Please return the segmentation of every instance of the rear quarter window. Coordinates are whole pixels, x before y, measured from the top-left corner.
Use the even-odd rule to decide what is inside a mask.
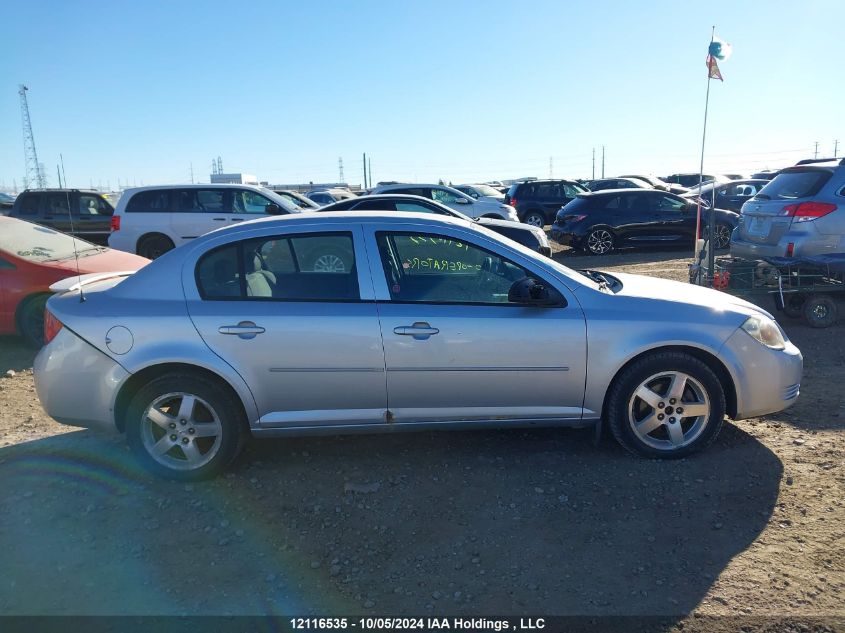
[[[40,197],[33,194],[22,194],[18,209],[18,213],[21,215],[36,215],[38,212]]]
[[[780,173],[767,185],[760,191],[761,195],[774,199],[797,199],[815,195],[827,182],[831,176],[831,172],[815,169],[813,170],[804,170],[788,171]]]

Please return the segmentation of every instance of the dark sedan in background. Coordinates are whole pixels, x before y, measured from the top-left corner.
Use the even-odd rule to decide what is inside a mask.
[[[562,244],[572,246],[593,254],[606,254],[617,248],[670,243],[693,243],[696,232],[697,206],[694,202],[667,192],[645,189],[620,189],[579,194],[577,198],[560,209],[551,228],[551,238]],[[725,248],[729,245],[731,233],[738,223],[738,215],[730,210],[716,209],[702,209],[702,225],[709,221],[710,213],[715,213],[716,230],[715,243],[717,248]]]
[[[481,217],[473,219],[435,201],[419,196],[404,194],[377,194],[344,200],[322,207],[319,212],[350,210],[413,212],[422,212],[461,218],[469,221],[503,235],[533,250],[550,257],[551,249],[545,233],[541,228],[512,221]]]

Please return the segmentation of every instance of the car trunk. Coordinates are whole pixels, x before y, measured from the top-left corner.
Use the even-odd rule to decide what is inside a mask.
[[[779,174],[754,197],[743,205],[738,228],[740,238],[745,241],[765,245],[776,245],[789,230],[794,218],[788,214],[786,207],[812,198],[824,185],[832,174],[827,170],[809,167],[784,170]]]

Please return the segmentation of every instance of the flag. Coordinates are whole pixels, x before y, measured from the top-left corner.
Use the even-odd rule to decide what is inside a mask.
[[[721,74],[715,57],[709,54],[706,61],[708,69],[708,74],[709,78],[714,78],[723,81],[723,78]]]
[[[731,55],[732,51],[732,47],[729,43],[714,36],[708,48],[708,55],[706,59],[706,63],[708,68],[708,77],[718,79],[723,82],[723,80],[717,61],[726,61]]]

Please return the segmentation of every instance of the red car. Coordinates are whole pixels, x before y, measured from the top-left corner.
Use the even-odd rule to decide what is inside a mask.
[[[95,245],[43,226],[17,219],[0,216],[0,334],[20,334],[31,346],[40,347],[43,343],[44,306],[50,294],[49,285],[77,274],[77,259],[81,274],[103,272],[137,270],[149,262],[146,258]]]

